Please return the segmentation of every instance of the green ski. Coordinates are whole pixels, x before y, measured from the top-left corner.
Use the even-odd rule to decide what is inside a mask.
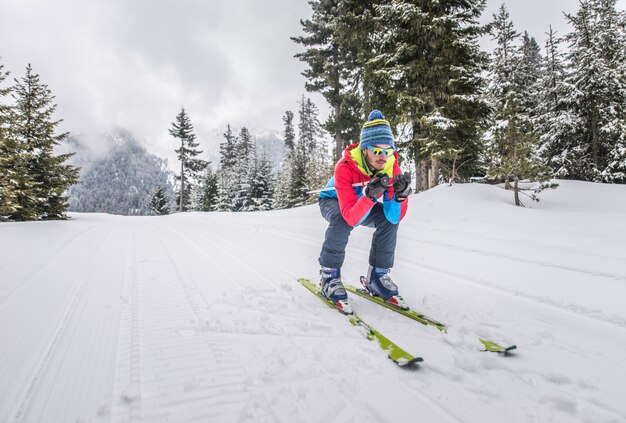
[[[385,302],[382,298],[372,295],[364,288],[357,288],[351,285],[345,284],[344,286],[347,291],[362,297],[412,319],[426,325],[432,326],[445,333],[447,333],[447,326],[443,323],[437,321],[429,317],[410,309],[406,310]],[[484,351],[501,353],[505,355],[518,347],[515,345],[505,347],[493,342],[479,338],[479,340],[485,347]],[[361,275],[361,283],[363,284],[365,277]]]
[[[485,350],[482,351],[501,353],[505,355],[518,347],[516,345],[512,345],[508,347],[504,347],[500,345],[487,340],[481,339],[479,337],[479,341],[485,346]]]
[[[445,324],[437,321],[413,310],[405,310],[388,303],[383,300],[382,298],[371,295],[365,288],[357,288],[346,283],[344,286],[347,291],[353,293],[369,300],[392,310],[423,324],[432,326],[443,332],[447,332],[447,328]]]
[[[349,319],[350,323],[355,326],[360,326],[366,329],[368,339],[372,340],[376,340],[381,348],[388,352],[388,357],[400,366],[406,366],[419,363],[423,361],[423,357],[415,357],[410,354],[384,336],[356,314],[346,315]],[[318,286],[313,283],[309,280],[304,278],[299,278],[298,281],[299,282],[330,308],[336,309],[332,302],[323,296]]]

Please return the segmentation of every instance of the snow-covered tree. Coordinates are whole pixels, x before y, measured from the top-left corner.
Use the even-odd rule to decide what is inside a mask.
[[[284,126],[283,137],[287,155],[291,154],[295,146],[295,131],[293,122],[294,116],[292,111],[287,110],[283,118]]]
[[[264,211],[274,209],[274,204],[273,198],[274,196],[274,174],[272,168],[272,162],[264,152],[256,157],[255,164],[255,177],[253,181],[253,192],[254,210]]]
[[[338,0],[313,0],[309,2],[313,11],[311,19],[301,21],[302,28],[306,35],[291,38],[292,40],[304,46],[307,50],[295,56],[310,66],[302,74],[308,79],[305,86],[308,91],[319,92],[326,99],[332,111],[323,126],[334,138],[334,155],[337,160],[343,149],[358,131],[361,112],[361,105],[358,100],[357,84],[354,83],[354,74],[359,72],[355,62],[354,41],[359,39],[359,28],[349,23],[354,23],[354,8],[357,7],[362,10],[361,4],[366,2],[353,2]]]
[[[572,88],[568,101],[571,105],[576,127],[573,135],[574,146],[567,151],[568,161],[572,165],[567,171],[567,177],[578,179],[609,182],[626,183],[626,65],[626,12],[617,10],[616,0],[581,0],[577,14],[566,14],[566,18],[574,30],[565,36],[570,48],[569,57],[571,72],[566,81]]]
[[[534,88],[539,73],[532,69],[533,56],[534,47],[530,45],[530,39],[526,36],[521,49],[516,43],[520,36],[515,30],[504,5],[503,4],[491,25],[492,35],[497,44],[493,52],[489,70],[489,87],[488,94],[493,112],[492,124],[488,134],[488,151],[489,163],[488,176],[492,179],[503,181],[506,189],[513,189],[516,206],[523,205],[519,195],[522,190],[520,180],[536,181],[540,184],[533,188],[534,192],[531,198],[537,200],[537,195],[542,189],[553,186],[548,183],[550,176],[548,167],[544,165],[537,154],[538,142],[533,129],[533,123],[531,117]]]
[[[155,193],[151,197],[149,205],[150,213],[152,215],[166,215],[170,213],[169,206],[169,201],[167,197],[163,188],[159,187]]]
[[[210,165],[206,168],[202,183],[198,187],[198,202],[197,210],[202,211],[213,211],[217,210],[218,198],[218,177],[216,172],[214,172]]]
[[[237,211],[233,199],[233,194],[238,180],[235,169],[237,161],[237,138],[233,133],[229,124],[224,135],[224,142],[220,143],[220,165],[218,174],[217,189],[217,204],[216,209],[220,211]]]
[[[57,133],[57,128],[61,121],[53,118],[56,108],[53,103],[54,97],[47,85],[40,82],[39,75],[34,73],[29,63],[24,77],[16,81],[11,94],[15,102],[10,115],[9,146],[15,161],[12,166],[21,168],[15,176],[17,183],[15,190],[18,208],[9,218],[13,220],[52,219],[64,219],[69,206],[66,192],[74,184],[78,182],[79,169],[66,163],[73,153],[56,155],[54,149],[67,139],[68,133]]]
[[[11,91],[11,86],[3,86],[4,82],[10,73],[4,70],[4,65],[0,63],[0,221],[6,220],[17,211],[17,206],[18,208],[14,173],[18,170],[14,167],[17,152],[13,148],[9,137],[10,125],[10,115],[11,109],[8,103],[8,97]]]
[[[236,211],[252,211],[255,209],[254,198],[254,191],[256,164],[256,146],[251,134],[246,127],[242,127],[236,143],[237,158],[234,170],[235,182],[232,187],[234,207]]]
[[[514,73],[515,79],[515,83],[521,110],[533,119],[536,115],[540,96],[539,83],[543,70],[544,62],[540,50],[541,50],[536,40],[525,31],[522,37],[522,42],[516,70]]]
[[[180,141],[180,147],[175,150],[178,156],[180,163],[180,174],[176,176],[180,183],[178,198],[178,211],[185,211],[189,208],[193,186],[197,183],[209,162],[196,157],[203,152],[197,149],[199,145],[195,140],[196,137],[193,131],[193,126],[184,108],[182,108],[169,130],[169,134]]]
[[[464,167],[455,171],[462,176],[470,176],[476,170],[482,144],[480,140],[488,109],[480,94],[484,84],[481,74],[485,67],[486,57],[480,50],[478,42],[483,30],[479,23],[480,15],[485,6],[485,0],[399,0],[391,2],[381,2],[374,8],[379,12],[378,27],[372,36],[373,48],[378,54],[372,61],[377,67],[375,74],[384,78],[390,86],[389,90],[398,106],[397,117],[389,116],[391,112],[385,112],[391,121],[399,121],[408,127],[409,139],[406,143],[398,143],[400,148],[406,150],[414,161],[419,174],[417,184],[419,191],[437,184],[440,175],[452,177],[453,162],[465,163]]]
[[[550,26],[545,47],[545,59],[544,68],[538,83],[538,97],[537,112],[534,118],[535,132],[539,138],[540,147],[538,152],[543,161],[550,167],[553,175],[558,178],[567,178],[570,174],[571,170],[576,168],[576,164],[572,162],[575,149],[573,144],[575,131],[577,126],[576,117],[572,112],[570,101],[573,87],[566,83],[567,71],[565,60],[565,54],[561,48],[562,38],[558,37]]]
[[[281,172],[281,179],[288,179],[283,182],[286,186],[279,185],[279,196],[284,196],[282,201],[277,202],[278,206],[294,207],[313,202],[314,198],[308,198],[303,194],[311,187],[317,187],[321,184],[325,184],[332,173],[331,158],[328,146],[324,141],[318,117],[318,109],[311,99],[303,96],[300,103],[298,127],[299,131],[296,147],[287,160],[285,165],[288,169]]]

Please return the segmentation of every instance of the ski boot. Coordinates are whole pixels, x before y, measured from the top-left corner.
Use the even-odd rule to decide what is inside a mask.
[[[339,311],[344,314],[352,314],[353,312],[348,300],[347,293],[341,281],[340,273],[340,269],[334,268],[322,267],[320,270],[320,285],[322,293],[328,300],[330,300]]]
[[[397,285],[392,281],[389,275],[390,269],[370,266],[368,271],[366,280],[361,281],[365,288],[374,296],[380,297],[386,302],[394,306],[407,311],[409,308],[406,302],[399,294]]]

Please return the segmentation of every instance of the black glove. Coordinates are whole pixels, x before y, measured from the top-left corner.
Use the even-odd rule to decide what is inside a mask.
[[[412,193],[411,182],[411,176],[408,172],[401,175],[396,175],[394,181],[393,186],[394,188],[396,201],[402,202]]]
[[[389,178],[386,174],[379,173],[371,178],[368,184],[364,190],[364,195],[368,197],[374,201],[387,190],[389,182]]]

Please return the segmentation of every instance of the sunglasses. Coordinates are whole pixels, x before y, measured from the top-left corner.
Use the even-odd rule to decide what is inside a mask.
[[[383,153],[388,157],[394,154],[394,148],[388,148],[384,149],[380,147],[368,146],[367,148],[372,151],[375,156],[379,156],[383,154]]]

